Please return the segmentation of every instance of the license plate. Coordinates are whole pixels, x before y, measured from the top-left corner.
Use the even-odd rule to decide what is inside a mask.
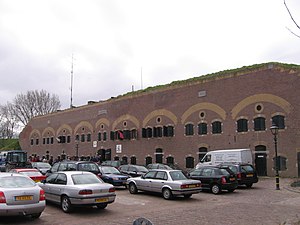
[[[253,174],[247,174],[246,177],[253,177]]]
[[[195,188],[197,186],[195,185],[189,185],[189,188]]]
[[[230,178],[230,181],[235,181],[235,178]]]
[[[94,201],[98,203],[108,202],[109,199],[107,198],[99,198]]]
[[[33,200],[33,196],[16,196],[15,199],[16,201],[20,201]]]

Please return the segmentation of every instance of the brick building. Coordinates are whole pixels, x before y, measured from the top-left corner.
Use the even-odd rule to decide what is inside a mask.
[[[20,146],[30,154],[36,154],[40,156],[47,155],[91,156],[100,155],[102,160],[118,159],[135,164],[145,164],[157,162],[178,164],[181,168],[193,168],[207,151],[221,149],[250,148],[253,155],[253,162],[260,175],[274,175],[274,147],[273,136],[270,131],[273,121],[279,126],[278,145],[278,153],[280,164],[280,176],[300,176],[300,66],[280,63],[266,63],[202,76],[182,81],[177,81],[167,85],[149,88],[145,90],[133,92],[104,101],[96,102],[90,102],[86,105],[49,114],[32,119],[20,134]]]

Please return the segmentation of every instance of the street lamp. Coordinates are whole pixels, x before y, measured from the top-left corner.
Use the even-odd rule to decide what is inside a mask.
[[[272,125],[270,128],[271,132],[272,133],[274,137],[275,153],[275,164],[276,176],[275,174],[276,178],[276,190],[280,190],[279,183],[279,175],[278,162],[277,145],[277,137],[279,129],[279,127],[277,125],[273,124]]]

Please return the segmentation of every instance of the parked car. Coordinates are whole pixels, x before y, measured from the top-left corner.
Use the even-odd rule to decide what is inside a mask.
[[[119,167],[120,172],[124,174],[126,174],[132,177],[137,177],[142,175],[148,172],[148,169],[144,166],[128,164],[129,165],[123,165]]]
[[[110,160],[106,161],[103,161],[101,164],[101,166],[112,166],[116,168],[118,168],[122,165],[125,165],[125,163],[121,161],[117,160]]]
[[[85,161],[70,161],[67,160],[63,161],[55,163],[49,171],[47,171],[46,176],[48,176],[52,173],[60,171],[86,171],[91,172],[99,176],[100,176],[100,171],[98,166],[95,162]]]
[[[231,170],[235,173],[237,177],[238,185],[246,185],[246,187],[250,188],[254,185],[253,184],[258,182],[258,178],[257,173],[253,165],[246,163],[223,163],[222,166],[228,166],[230,170]]]
[[[51,169],[51,165],[49,163],[43,162],[31,162],[33,168],[34,168],[38,169],[41,173],[45,175],[47,172],[47,171]]]
[[[31,169],[23,168],[21,169],[14,169],[10,170],[10,172],[15,173],[19,173],[25,175],[29,177],[34,181],[37,182],[41,182],[41,181],[46,179],[46,176],[42,174],[41,173],[39,170],[33,168]]]
[[[149,164],[145,167],[149,170],[154,169],[166,169],[170,170],[173,169],[169,166],[165,164],[159,163],[155,163],[153,164]]]
[[[187,178],[182,171],[178,170],[174,170],[156,169],[157,170],[152,170],[145,174],[140,177],[128,178],[127,183],[129,191],[132,195],[140,191],[146,191],[153,192],[162,193],[164,199],[171,199],[175,196],[182,195],[186,198],[190,197],[194,194],[201,192],[201,182]]]
[[[13,173],[5,172],[7,173],[0,173],[0,216],[18,216],[20,215],[29,216],[33,218],[39,218],[46,206],[44,190],[39,187],[34,181],[27,176],[21,174]]]
[[[126,188],[126,182],[129,177],[128,175],[122,174],[119,170],[114,167],[110,166],[99,166],[100,172],[101,173],[100,177],[104,182],[109,183],[115,186],[125,186]]]
[[[204,166],[197,169],[192,170],[189,174],[189,178],[197,180],[200,180],[202,185],[202,190],[208,190],[212,192],[214,194],[218,194],[222,192],[223,190],[227,190],[229,192],[233,192],[238,186],[237,178],[236,177],[234,173],[226,166]]]
[[[68,213],[72,211],[73,207],[78,206],[96,206],[100,209],[106,208],[108,204],[113,203],[115,200],[116,195],[114,186],[103,181],[97,176],[91,172],[79,171],[61,171],[52,174],[46,178],[46,180],[39,184],[41,188],[45,191],[47,201],[50,201],[60,205],[64,213]]]

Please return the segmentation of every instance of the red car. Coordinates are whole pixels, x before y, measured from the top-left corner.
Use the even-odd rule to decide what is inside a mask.
[[[29,177],[34,181],[37,182],[41,182],[41,181],[46,179],[46,176],[41,174],[42,173],[38,170],[33,168],[27,169],[28,168],[24,168],[20,169],[14,169],[10,170],[10,172],[15,173],[19,173],[25,175]]]

